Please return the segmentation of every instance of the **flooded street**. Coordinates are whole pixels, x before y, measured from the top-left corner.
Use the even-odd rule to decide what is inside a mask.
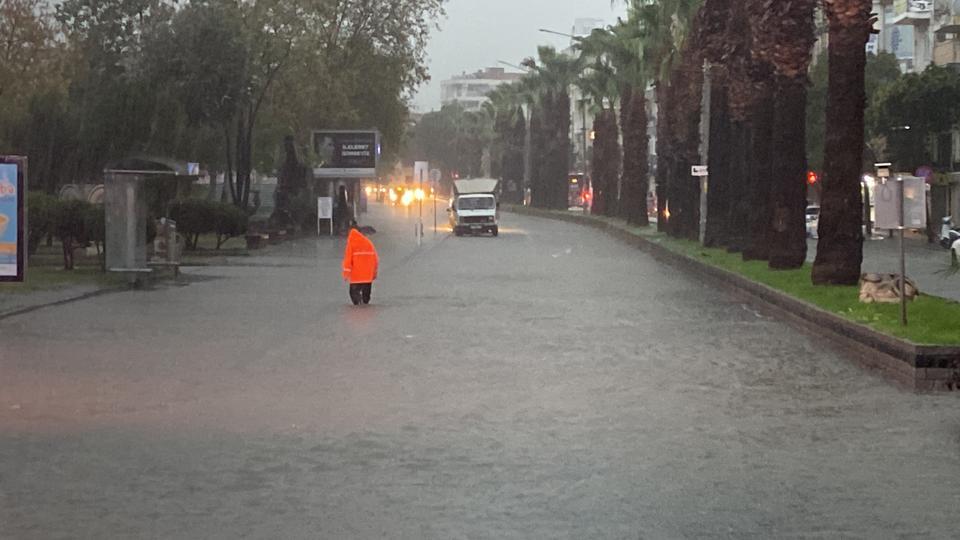
[[[952,538],[960,532],[960,394],[914,395],[857,366],[832,345],[771,318],[754,307],[590,229],[504,213],[499,238],[433,235],[428,221],[425,245],[418,249],[413,236],[414,217],[372,204],[369,222],[382,264],[371,307],[354,308],[339,277],[343,241],[301,239],[225,266],[184,269],[190,285],[101,296],[0,321],[0,538],[337,538],[469,539],[592,538]]]

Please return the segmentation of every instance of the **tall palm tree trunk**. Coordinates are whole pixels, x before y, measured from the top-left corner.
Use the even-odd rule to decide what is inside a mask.
[[[748,182],[746,193],[750,210],[746,229],[747,233],[743,255],[743,260],[768,260],[770,248],[769,240],[772,217],[770,202],[772,177],[772,153],[773,123],[775,111],[771,84],[762,84],[750,115],[750,146],[751,158],[746,177]]]
[[[549,187],[552,201],[551,208],[564,210],[568,209],[570,161],[571,152],[570,131],[571,118],[570,113],[570,98],[568,92],[564,90],[556,95],[554,102],[555,131],[554,136],[555,140],[554,153],[551,154],[549,163],[552,171],[550,179],[551,183]]]
[[[618,140],[619,136],[615,112],[611,109],[604,109],[596,115],[594,123],[594,130],[596,134],[592,164],[592,174],[594,181],[595,213],[610,216],[616,215],[617,203],[617,181],[620,157]]]
[[[661,80],[656,82],[655,89],[655,94],[657,105],[657,121],[656,126],[657,134],[655,148],[657,161],[656,168],[656,183],[655,190],[657,201],[657,231],[665,234],[668,230],[669,208],[668,189],[672,166],[668,157],[670,153],[668,122],[668,97],[667,84]]]
[[[691,167],[700,163],[699,153],[702,87],[701,56],[693,44],[688,42],[682,55],[684,59],[674,74],[670,89],[674,89],[675,126],[677,132],[674,140],[676,144],[676,156],[671,183],[672,193],[669,197],[678,210],[674,213],[671,203],[671,214],[672,234],[677,237],[694,240],[699,239],[700,217],[700,191],[699,184],[690,174]]]
[[[729,196],[731,176],[731,154],[735,150],[731,136],[731,126],[727,104],[727,90],[720,77],[712,79],[718,83],[712,86],[710,94],[710,113],[709,136],[710,142],[708,155],[709,177],[709,188],[707,200],[707,216],[704,240],[704,244],[709,247],[726,246],[727,242],[728,220],[730,216],[730,203]]]
[[[771,207],[772,215],[769,258],[769,266],[774,269],[792,269],[801,267],[805,263],[807,249],[805,227],[806,185],[805,179],[806,163],[805,147],[806,99],[806,81],[802,78],[778,76],[776,86],[776,107],[774,126],[771,195]]]
[[[622,147],[620,171],[620,183],[621,187],[618,208],[618,217],[626,219],[630,211],[630,207],[636,197],[634,193],[636,177],[634,170],[634,163],[629,156],[635,151],[633,148],[634,142],[629,132],[629,123],[630,111],[633,104],[633,97],[634,87],[630,84],[622,84],[620,91],[620,112],[619,123],[622,136]]]
[[[812,273],[813,284],[838,284],[853,285],[859,282],[862,260],[863,234],[861,227],[863,208],[861,184],[862,160],[864,145],[865,72],[866,60],[865,46],[871,30],[870,14],[872,3],[868,0],[825,0],[824,5],[830,26],[829,57],[829,80],[826,122],[825,158],[819,224],[817,254]]]
[[[623,154],[623,169],[624,185],[627,189],[624,204],[626,209],[624,216],[631,225],[648,226],[649,222],[647,207],[647,194],[649,190],[648,169],[648,163],[649,143],[647,133],[647,116],[646,97],[644,89],[639,87],[632,87],[629,97],[630,104],[629,113],[622,126],[624,143]]]

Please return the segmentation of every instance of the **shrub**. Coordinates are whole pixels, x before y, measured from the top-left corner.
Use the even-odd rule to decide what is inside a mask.
[[[67,200],[58,202],[55,207],[53,223],[53,231],[62,243],[64,262],[64,268],[71,271],[74,267],[73,254],[74,250],[87,244],[86,216],[90,211],[91,204],[80,200]]]
[[[170,218],[176,222],[178,232],[184,236],[188,249],[197,250],[200,234],[217,234],[217,250],[225,242],[231,238],[245,233],[248,225],[248,215],[239,208],[231,204],[215,202],[202,199],[189,199],[171,204],[170,209]]]
[[[96,248],[97,254],[102,270],[106,270],[105,261],[105,252],[104,248],[105,240],[105,210],[103,205],[97,205],[91,204],[87,206],[84,217],[84,231],[86,240],[93,243]]]
[[[223,244],[231,238],[245,234],[248,226],[248,216],[244,211],[232,204],[215,203],[214,216],[214,231],[217,236],[217,240],[216,249],[220,249]]]
[[[176,222],[178,232],[184,236],[188,249],[196,250],[200,234],[211,233],[215,231],[215,216],[217,203],[201,199],[188,199],[170,204],[169,217]]]
[[[54,221],[59,200],[42,192],[29,192],[27,199],[27,220],[28,254],[31,255],[35,254],[43,238],[53,233]]]

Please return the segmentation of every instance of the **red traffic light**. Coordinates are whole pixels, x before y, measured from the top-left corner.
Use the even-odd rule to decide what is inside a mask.
[[[808,171],[807,176],[807,182],[809,185],[813,185],[817,183],[819,179],[817,173],[813,171]]]

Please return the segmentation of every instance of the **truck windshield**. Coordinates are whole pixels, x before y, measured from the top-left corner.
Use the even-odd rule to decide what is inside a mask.
[[[483,210],[495,208],[495,201],[493,197],[470,197],[468,198],[460,198],[457,203],[458,210]]]

